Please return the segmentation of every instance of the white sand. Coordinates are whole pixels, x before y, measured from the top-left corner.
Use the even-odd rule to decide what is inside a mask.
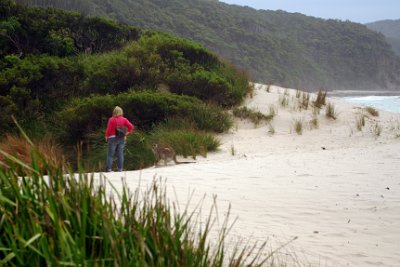
[[[140,171],[106,174],[113,184],[120,186],[121,176],[125,177],[129,186],[134,190],[141,179],[141,186],[149,185],[155,176],[167,179],[171,199],[175,199],[173,189],[180,204],[184,206],[191,190],[195,190],[194,203],[206,193],[206,204],[212,202],[212,195],[216,194],[219,211],[227,211],[229,202],[232,206],[232,217],[239,217],[231,233],[232,238],[250,238],[250,242],[269,240],[271,251],[293,238],[298,237],[276,255],[289,266],[307,265],[318,266],[400,266],[400,115],[380,111],[379,117],[369,116],[361,132],[357,130],[356,119],[362,111],[360,107],[335,99],[327,99],[335,106],[339,117],[335,120],[325,118],[325,109],[318,115],[319,129],[309,129],[308,123],[312,117],[312,109],[300,111],[295,107],[297,102],[296,91],[272,86],[269,94],[264,86],[256,84],[254,96],[246,101],[245,106],[267,114],[273,104],[277,113],[270,127],[266,122],[257,126],[247,121],[238,121],[237,126],[232,132],[220,136],[222,147],[218,153],[209,154],[206,158],[198,158],[195,164],[170,165],[166,167],[151,168]],[[293,120],[303,120],[303,135],[298,135],[293,129]],[[279,103],[286,92],[289,103],[285,109]],[[379,137],[374,129],[376,123],[383,129]]]

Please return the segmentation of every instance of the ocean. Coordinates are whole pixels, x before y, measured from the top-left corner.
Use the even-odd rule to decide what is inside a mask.
[[[368,91],[358,92],[354,91],[350,92],[339,91],[333,91],[332,93],[328,93],[328,96],[334,96],[345,100],[352,103],[361,104],[367,106],[371,106],[378,109],[390,112],[400,113],[400,92],[391,92],[373,91],[375,92]]]

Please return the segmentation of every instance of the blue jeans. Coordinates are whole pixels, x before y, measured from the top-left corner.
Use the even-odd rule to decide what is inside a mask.
[[[106,171],[108,172],[112,171],[112,165],[115,152],[117,152],[118,171],[122,171],[123,169],[124,158],[123,153],[124,148],[126,143],[124,138],[120,138],[112,137],[108,139],[108,148],[106,164]]]

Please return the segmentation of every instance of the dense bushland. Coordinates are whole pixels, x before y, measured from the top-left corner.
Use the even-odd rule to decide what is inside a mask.
[[[206,104],[197,99],[192,97],[144,91],[145,92],[132,92],[115,95],[93,96],[86,98],[73,100],[65,109],[58,114],[58,122],[63,131],[64,140],[76,140],[80,137],[84,137],[97,130],[99,125],[104,125],[108,119],[110,111],[118,104],[124,111],[129,119],[140,129],[147,130],[151,130],[152,126],[158,123],[165,121],[167,118],[179,116],[191,120],[198,129],[216,132],[222,132],[228,130],[232,125],[230,118],[227,114],[220,109]]]
[[[49,0],[19,0],[19,2],[36,5],[53,5],[61,8],[84,11],[89,14],[106,16],[123,21],[132,25],[169,32],[198,42],[251,73],[254,81],[294,88],[303,88],[307,90],[317,90],[322,87],[328,90],[345,89],[373,89],[388,88],[397,90],[400,86],[400,61],[382,35],[370,30],[366,26],[348,21],[326,20],[303,15],[299,13],[289,13],[282,11],[258,10],[247,7],[226,4],[220,1],[188,0],[170,0],[166,1],[156,0],[113,0],[112,4],[102,0],[84,0],[85,5],[80,7],[73,1]]]
[[[27,8],[7,0],[0,3],[2,14],[0,26],[0,107],[2,111],[0,115],[0,135],[18,132],[10,116],[12,115],[34,140],[52,134],[54,139],[61,141],[68,156],[79,153],[82,160],[94,169],[103,161],[105,152],[104,131],[108,119],[114,106],[119,105],[124,109],[126,115],[137,127],[138,133],[129,137],[127,149],[135,159],[126,165],[131,169],[151,165],[150,142],[156,142],[155,136],[163,137],[159,134],[154,134],[154,128],[174,117],[193,123],[193,128],[176,127],[173,131],[184,131],[173,138],[164,138],[163,142],[171,142],[175,149],[185,155],[204,154],[208,151],[217,149],[218,141],[207,133],[220,133],[230,128],[232,121],[224,109],[240,103],[250,89],[247,76],[200,45],[190,41],[163,33],[144,31],[102,18],[89,17],[54,9]],[[61,53],[60,46],[67,47],[69,52]],[[59,41],[55,49],[51,37]]]
[[[44,9],[40,8],[28,8],[22,5],[17,5],[13,0],[2,0],[0,4],[1,17],[0,30],[0,43],[1,47],[0,52],[0,56],[4,56],[8,54],[46,54],[60,56],[66,56],[75,55],[80,52],[84,52],[88,53],[110,51],[122,46],[128,40],[136,40],[140,35],[140,30],[131,26],[114,22],[111,20],[98,17],[85,17],[77,13],[73,13],[51,8]]]
[[[213,151],[217,150],[219,142],[207,132],[219,133],[228,130],[232,125],[231,117],[220,108],[205,103],[193,97],[146,91],[122,93],[117,95],[92,96],[85,98],[72,100],[70,104],[57,114],[57,135],[61,137],[64,142],[72,145],[77,140],[83,140],[86,148],[82,149],[84,164],[94,170],[102,169],[106,153],[107,146],[104,140],[104,129],[99,131],[99,125],[105,126],[109,117],[110,110],[117,104],[122,107],[128,119],[134,123],[138,130],[127,138],[125,158],[127,169],[137,169],[153,164],[153,158],[151,152],[151,146],[152,142],[167,144],[171,146],[181,155],[194,157],[199,154],[206,156],[208,151]],[[171,125],[172,118],[176,122],[174,127],[169,126],[167,131],[163,124]],[[189,123],[191,127],[185,127]]]

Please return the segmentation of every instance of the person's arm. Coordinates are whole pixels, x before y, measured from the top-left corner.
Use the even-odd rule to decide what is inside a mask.
[[[125,120],[125,125],[127,128],[127,134],[131,133],[134,129],[135,128],[134,126],[131,122],[130,123],[128,119]]]
[[[107,124],[107,126],[105,134],[105,139],[106,143],[108,141],[108,137],[112,135],[112,121],[110,117]]]

